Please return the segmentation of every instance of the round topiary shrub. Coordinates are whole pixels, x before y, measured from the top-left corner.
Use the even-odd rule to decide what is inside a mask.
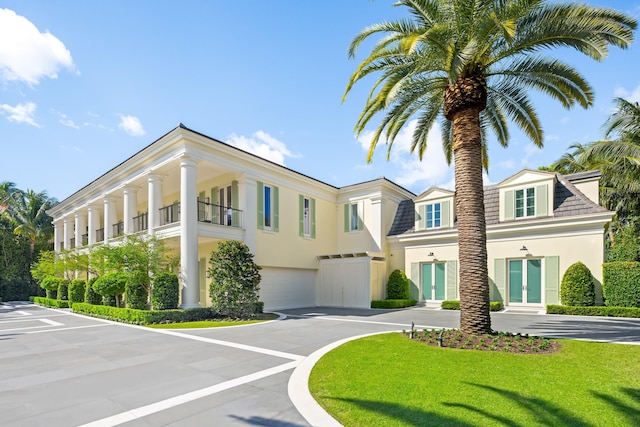
[[[119,301],[118,296],[125,292],[126,284],[128,280],[128,276],[124,273],[119,272],[117,273],[108,273],[102,276],[98,277],[92,286],[95,292],[103,296],[103,305],[119,306]]]
[[[179,284],[177,275],[170,273],[161,273],[154,278],[151,294],[152,310],[162,310],[175,309],[178,307],[179,297]]]
[[[147,288],[137,280],[131,278],[126,284],[125,292],[127,308],[144,310],[147,309]]]
[[[57,292],[57,299],[60,300],[68,300],[68,293],[69,281],[64,279],[63,279],[59,282]]]
[[[60,283],[64,281],[64,279],[58,277],[52,276],[48,276],[42,279],[40,283],[40,287],[46,291],[46,297],[52,299],[57,299],[58,290]]]
[[[591,306],[595,305],[595,294],[594,279],[590,271],[586,265],[581,262],[576,262],[567,269],[562,279],[560,293],[562,304],[569,306]]]
[[[395,269],[390,275],[387,284],[387,299],[409,299],[410,297],[409,281],[405,274],[403,270]]]
[[[85,288],[86,284],[85,280],[81,279],[75,279],[70,282],[69,288],[69,299],[70,303],[84,302],[85,298]]]
[[[86,286],[85,290],[84,301],[87,303],[95,305],[102,305],[102,296],[93,290],[93,285],[97,279],[97,276],[89,279]]]

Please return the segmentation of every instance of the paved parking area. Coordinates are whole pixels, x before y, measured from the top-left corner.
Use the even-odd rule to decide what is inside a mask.
[[[310,308],[285,311],[287,319],[248,326],[173,331],[152,329],[108,322],[76,315],[64,310],[53,310],[26,304],[4,304],[0,309],[0,426],[209,426],[271,426],[296,427],[309,425],[293,404],[287,392],[290,375],[303,359],[315,351],[335,341],[361,334],[408,329],[412,321],[419,327],[457,327],[459,316],[457,312],[418,308],[393,311]],[[491,315],[494,329],[570,338],[591,339],[640,344],[640,320],[553,316],[515,311]]]

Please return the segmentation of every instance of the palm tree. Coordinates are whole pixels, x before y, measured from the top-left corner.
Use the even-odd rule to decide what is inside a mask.
[[[46,191],[37,193],[32,190],[28,190],[20,197],[16,198],[16,204],[11,213],[12,218],[15,224],[14,233],[18,235],[22,235],[28,238],[30,245],[30,264],[34,261],[35,250],[37,241],[47,241],[51,239],[53,234],[52,218],[45,212],[56,204],[55,199],[49,198]]]
[[[378,112],[384,114],[373,134],[368,157],[369,162],[383,133],[390,151],[395,138],[407,122],[415,117],[417,121],[410,148],[422,158],[426,149],[428,133],[437,119],[443,117],[441,124],[443,144],[448,161],[454,159],[460,273],[461,331],[471,333],[491,332],[482,169],[487,167],[487,133],[493,130],[500,145],[507,147],[509,140],[508,121],[514,122],[538,147],[543,145],[543,132],[528,92],[534,89],[547,94],[567,108],[577,103],[586,109],[594,103],[593,89],[576,70],[562,61],[541,55],[543,50],[566,46],[599,61],[606,57],[610,45],[626,48],[632,41],[637,22],[631,17],[616,11],[579,4],[548,3],[543,0],[399,0],[396,5],[407,7],[412,18],[374,25],[364,29],[351,42],[348,54],[354,58],[361,43],[374,35],[383,35],[350,78],[344,97],[349,93],[355,83],[372,74],[380,73],[355,127],[359,135]]]

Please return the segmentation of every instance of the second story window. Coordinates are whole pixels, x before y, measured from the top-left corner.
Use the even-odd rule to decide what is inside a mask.
[[[348,232],[364,230],[364,226],[363,215],[364,209],[363,202],[352,202],[344,205],[344,231]]]
[[[441,203],[430,204],[426,205],[426,228],[439,228],[441,225]]]
[[[264,188],[264,228],[272,228],[272,203],[271,196],[272,190],[270,186],[265,185]]]
[[[517,218],[530,217],[535,216],[536,211],[535,208],[535,189],[532,187],[524,189],[516,190],[515,193],[515,217]]]
[[[279,191],[278,187],[258,182],[258,229],[279,232],[279,208],[278,204],[279,195]]]

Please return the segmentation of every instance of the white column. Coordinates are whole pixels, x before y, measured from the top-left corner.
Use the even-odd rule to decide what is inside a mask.
[[[182,308],[199,307],[199,302],[198,247],[197,224],[197,199],[196,176],[196,161],[187,157],[182,157],[180,165],[181,169],[180,196],[180,235],[182,290]]]
[[[63,246],[65,250],[71,249],[70,248],[70,241],[72,233],[72,222],[70,218],[65,218],[63,221]]]
[[[99,227],[99,209],[95,206],[89,206],[87,210],[88,212],[88,244],[92,245],[96,243],[96,232]]]
[[[60,221],[54,221],[53,226],[54,224],[54,252],[58,253],[61,249],[60,244],[60,240],[62,236],[62,231]]]
[[[104,240],[105,244],[109,239],[113,237],[113,224],[115,220],[115,208],[113,199],[109,197],[104,197]]]
[[[83,246],[82,237],[86,229],[86,216],[84,212],[75,212],[75,237],[76,247],[80,247]]]
[[[255,179],[252,178],[245,175],[239,180],[238,189],[238,207],[242,212],[242,223],[245,233],[245,238],[244,242],[253,254],[257,256],[256,249],[257,245],[256,241],[257,237],[257,187]]]
[[[134,226],[133,219],[137,213],[137,187],[124,187],[124,233],[129,234],[134,232]]]
[[[383,229],[382,220],[383,215],[382,210],[383,206],[381,197],[376,198],[371,198],[371,207],[370,224],[366,225],[370,227],[370,233],[374,240],[375,244],[374,251],[383,251],[383,244],[385,237],[385,230]]]
[[[160,225],[160,215],[159,210],[162,206],[162,178],[158,175],[152,174],[148,176],[148,230],[149,234],[154,234],[154,229]]]

